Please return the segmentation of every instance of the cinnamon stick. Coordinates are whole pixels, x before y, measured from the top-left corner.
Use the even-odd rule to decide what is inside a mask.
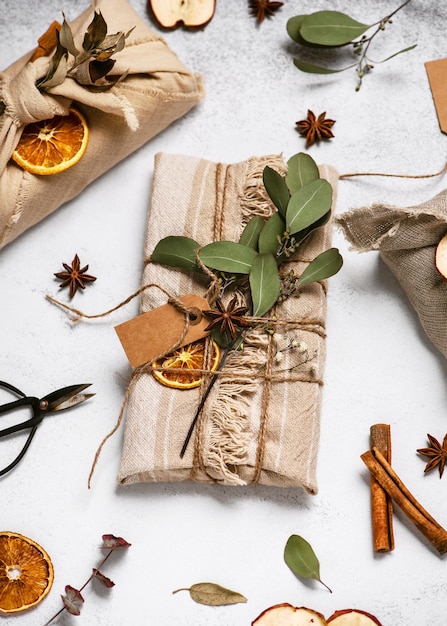
[[[38,40],[38,45],[34,51],[30,59],[31,62],[43,56],[48,56],[56,47],[58,40],[58,32],[60,31],[61,27],[60,23],[54,20],[50,25],[47,30]]]
[[[391,466],[377,448],[373,448],[360,456],[370,472],[383,488],[393,501],[394,503],[398,505],[408,518],[418,529],[442,556],[447,552],[447,532],[421,505],[406,487]]]
[[[390,497],[375,477],[371,475],[370,485],[371,497],[371,507],[373,542],[373,548],[375,552],[388,552],[394,549],[393,515],[392,506],[392,502]],[[371,448],[377,448],[389,464],[391,464],[391,437],[390,426],[386,424],[376,424],[370,427],[370,442]]]

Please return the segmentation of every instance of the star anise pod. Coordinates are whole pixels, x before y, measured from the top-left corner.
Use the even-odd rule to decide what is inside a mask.
[[[283,2],[267,0],[249,0],[249,8],[251,15],[257,18],[258,25],[264,21],[265,17],[269,18],[273,16],[276,11],[283,5]]]
[[[205,330],[208,331],[218,328],[221,335],[224,335],[227,330],[234,342],[237,336],[237,328],[242,328],[250,326],[250,321],[243,317],[248,310],[248,307],[242,306],[237,306],[237,297],[234,295],[226,308],[219,298],[216,302],[217,309],[203,311],[204,315],[212,320]]]
[[[296,128],[299,134],[306,137],[306,147],[309,147],[316,142],[334,137],[334,135],[331,129],[335,122],[335,120],[326,118],[326,111],[317,116],[310,110],[308,110],[307,118],[296,122]]]
[[[96,280],[96,277],[86,273],[89,266],[87,265],[81,268],[80,260],[77,254],[76,254],[70,267],[67,263],[62,263],[66,271],[54,273],[55,276],[62,281],[59,288],[64,288],[69,286],[70,292],[70,298],[73,298],[78,289],[78,288],[85,289],[85,284]]]
[[[437,439],[429,434],[427,435],[430,445],[430,447],[418,449],[417,452],[422,455],[428,457],[430,459],[425,468],[424,473],[428,472],[436,468],[439,464],[439,470],[440,478],[442,477],[447,457],[447,433],[444,437],[442,445],[440,443]]]

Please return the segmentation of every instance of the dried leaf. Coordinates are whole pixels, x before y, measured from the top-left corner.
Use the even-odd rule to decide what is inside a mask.
[[[201,246],[192,239],[184,236],[168,236],[158,242],[151,256],[152,261],[158,263],[191,271],[200,271],[200,267],[197,265],[196,256],[196,252]]]
[[[131,546],[131,544],[121,537],[117,537],[111,534],[106,534],[102,536],[103,543],[100,547],[102,549],[106,549],[111,550],[119,548],[127,548]]]
[[[281,215],[285,216],[290,196],[289,190],[283,177],[275,170],[268,166],[266,166],[263,171],[263,183],[270,198]]]
[[[277,265],[276,261],[272,254],[267,253],[265,254],[258,254],[254,260],[251,269],[249,277],[250,286],[253,305],[253,316],[261,316],[271,309],[277,301],[280,291],[280,282]]]
[[[93,569],[93,576],[107,588],[111,588],[116,585],[115,584],[112,580],[101,573],[98,569],[94,568]]]
[[[126,35],[122,31],[114,34],[106,36],[104,40],[97,48],[97,52],[95,52],[95,55],[98,60],[105,60],[109,58],[114,54],[121,51],[125,46]]]
[[[61,84],[67,75],[68,61],[68,54],[65,48],[60,43],[59,38],[58,40],[57,46],[46,75],[37,81],[36,82],[36,87],[41,88],[47,87],[47,88]]]
[[[109,59],[106,61],[102,61],[94,60],[90,62],[88,68],[91,81],[94,82],[106,76],[111,70],[115,64],[115,60]]]
[[[211,606],[221,606],[247,602],[247,599],[243,595],[223,587],[214,583],[207,582],[203,583],[197,583],[188,588],[179,589],[172,592],[174,594],[180,591],[189,591],[191,597],[195,602]]]
[[[315,259],[313,259],[309,264],[299,279],[297,285],[301,286],[322,280],[324,280],[336,274],[341,268],[343,264],[343,260],[337,248],[331,248],[319,254]]]
[[[265,224],[264,220],[259,216],[253,216],[249,221],[245,227],[241,235],[239,242],[240,244],[257,250],[258,244],[259,235]]]
[[[83,48],[86,52],[91,51],[98,47],[104,40],[107,34],[107,25],[100,11],[96,12],[95,10],[93,19],[89,25],[85,34],[83,44]]]
[[[65,586],[65,596],[61,596],[65,608],[71,615],[79,616],[84,602],[84,600],[80,592],[76,589],[69,585]]]
[[[303,39],[308,42],[324,46],[340,46],[349,43],[360,36],[368,30],[371,26],[359,22],[347,15],[337,11],[319,11],[306,16],[303,20],[300,29],[300,34]]]
[[[319,171],[317,165],[310,155],[303,153],[298,153],[290,158],[287,163],[287,173],[285,177],[285,181],[290,192],[292,194],[299,190],[307,184],[319,179]]]
[[[64,13],[63,15],[64,19],[59,33],[59,40],[61,44],[72,56],[76,57],[80,53],[76,47],[71,29],[69,25],[66,20]]]
[[[207,245],[200,249],[198,254],[202,262],[208,267],[225,272],[241,274],[249,274],[253,261],[257,255],[256,251],[246,246],[229,241],[219,241]]]
[[[292,535],[287,541],[284,552],[284,560],[291,570],[298,576],[305,578],[311,578],[316,580],[325,586],[330,591],[329,587],[322,582],[320,578],[320,565],[311,545],[302,537],[297,535]]]
[[[258,250],[261,253],[268,253],[275,255],[279,247],[286,228],[285,222],[279,213],[274,213],[265,224],[259,235]]]
[[[297,233],[311,225],[325,215],[331,206],[332,200],[332,186],[324,179],[319,179],[307,184],[292,195],[287,209],[286,220],[287,227],[291,234]]]

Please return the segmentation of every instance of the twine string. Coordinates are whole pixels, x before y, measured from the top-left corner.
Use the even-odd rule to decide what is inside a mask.
[[[396,178],[417,179],[422,179],[436,177],[441,175],[447,171],[447,161],[440,171],[433,173],[417,175],[400,174],[390,173],[364,172],[347,173],[339,176],[339,179],[342,180],[349,178],[356,177],[373,176],[378,177],[392,177]]]

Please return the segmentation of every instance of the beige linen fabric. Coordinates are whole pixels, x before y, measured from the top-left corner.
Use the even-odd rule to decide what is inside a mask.
[[[257,483],[287,487],[301,487],[310,493],[317,493],[316,466],[320,427],[320,408],[325,349],[326,283],[305,286],[300,297],[291,298],[276,307],[275,313],[278,319],[273,337],[260,325],[246,335],[243,352],[233,352],[212,390],[185,455],[181,460],[179,454],[203,389],[175,390],[160,385],[148,371],[133,378],[128,402],[122,456],[118,480],[123,485],[143,481],[174,481],[189,480],[235,485]],[[191,157],[158,153],[156,158],[151,203],[148,218],[145,256],[149,258],[157,242],[168,235],[183,235],[194,238],[201,245],[218,240],[237,241],[246,222],[255,214],[267,217],[273,212],[262,183],[262,170],[267,164],[284,172],[285,164],[280,156],[268,156],[228,165]],[[143,284],[157,283],[175,297],[191,293],[205,294],[209,282],[187,273],[148,261],[144,270]],[[312,235],[286,270],[301,273],[310,259],[330,245],[331,228],[329,224]],[[143,312],[166,303],[166,295],[154,287],[143,292],[141,308]],[[337,175],[333,168],[323,167],[320,173],[335,186]],[[310,362],[296,366],[303,357],[303,342],[307,345]],[[279,351],[293,340],[300,342],[300,349]]]
[[[418,315],[422,325],[430,339],[443,355],[447,357],[447,282],[437,270],[434,263],[436,246],[447,230],[447,189],[430,200],[417,206],[401,208],[379,204],[369,207],[355,209],[340,215],[336,219],[348,240],[356,251],[377,250],[386,264],[397,278]]]
[[[96,7],[104,16],[110,33],[133,30],[126,42],[125,49],[115,55],[116,63],[112,72],[121,75],[128,71],[128,76],[109,91],[102,93],[92,93],[68,78],[60,85],[41,93],[35,86],[35,81],[46,73],[50,59],[43,57],[28,63],[31,53],[19,60],[0,74],[0,102],[4,102],[5,110],[0,116],[0,249],[67,201],[74,197],[91,182],[142,145],[198,103],[204,95],[200,76],[195,76],[184,66],[162,38],[151,31],[126,0],[99,0]],[[25,124],[50,118],[57,114],[66,114],[71,103],[85,115],[90,131],[88,149],[78,164],[64,172],[49,176],[38,176],[22,171],[10,158]],[[90,8],[71,24],[78,50],[82,45],[82,39],[94,14]]]

